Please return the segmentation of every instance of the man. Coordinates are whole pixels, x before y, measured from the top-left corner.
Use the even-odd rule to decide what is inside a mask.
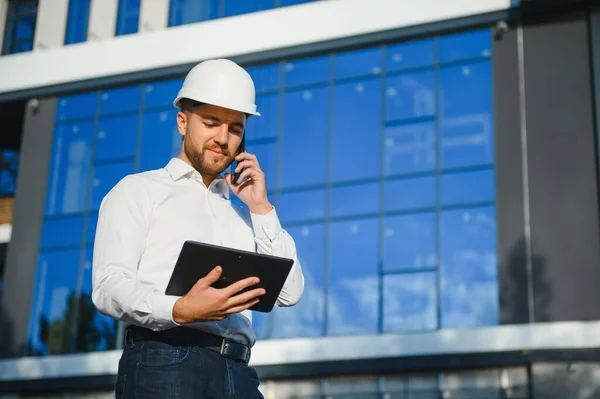
[[[255,155],[240,151],[247,117],[260,115],[256,110],[254,85],[249,73],[229,60],[210,60],[199,64],[188,73],[173,105],[180,109],[177,115],[178,132],[183,136],[180,154],[161,169],[126,176],[105,196],[100,209],[93,258],[93,301],[99,311],[127,323],[124,351],[120,360],[116,388],[116,397],[155,398],[260,398],[258,375],[247,363],[256,339],[251,326],[251,308],[265,292],[257,287],[239,295],[233,295],[257,283],[257,278],[248,278],[223,289],[215,289],[209,286],[218,279],[222,269],[218,266],[182,297],[167,296],[164,292],[184,241],[192,240],[295,259],[294,264],[277,301],[277,306],[292,306],[299,301],[304,289],[304,279],[293,240],[281,226],[276,213],[267,196],[265,176]],[[221,175],[234,159],[238,161],[236,172],[243,170],[236,185],[229,174]],[[230,193],[238,196],[248,208],[245,212],[231,204]]]

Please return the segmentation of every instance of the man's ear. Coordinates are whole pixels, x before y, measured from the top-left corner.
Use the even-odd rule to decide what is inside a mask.
[[[177,124],[178,131],[181,136],[185,136],[187,128],[187,119],[188,117],[185,112],[181,111],[179,112],[178,112],[176,116]]]

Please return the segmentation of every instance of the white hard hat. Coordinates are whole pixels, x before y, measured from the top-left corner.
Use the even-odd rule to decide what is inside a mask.
[[[177,96],[173,103],[174,107],[179,108],[179,101],[185,98],[199,102],[239,111],[251,115],[260,116],[255,103],[255,89],[253,81],[248,72],[232,61],[225,59],[216,59],[201,62],[189,71]]]

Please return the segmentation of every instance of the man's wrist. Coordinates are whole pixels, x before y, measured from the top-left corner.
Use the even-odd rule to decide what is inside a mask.
[[[173,307],[172,316],[174,322],[178,324],[185,324],[187,321],[183,313],[183,297],[178,299],[175,303]]]
[[[249,211],[253,214],[260,215],[265,215],[272,211],[274,207],[273,206],[270,202],[265,202],[267,203],[254,205],[251,207],[249,207]]]

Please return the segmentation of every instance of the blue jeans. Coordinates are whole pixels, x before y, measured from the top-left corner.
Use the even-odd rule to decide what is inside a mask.
[[[242,398],[246,399],[263,398],[262,394],[258,391],[259,379],[254,369],[245,363],[224,357],[211,349],[195,346],[174,346],[158,341],[127,342],[120,360],[116,385],[116,398],[138,399],[179,398]]]

